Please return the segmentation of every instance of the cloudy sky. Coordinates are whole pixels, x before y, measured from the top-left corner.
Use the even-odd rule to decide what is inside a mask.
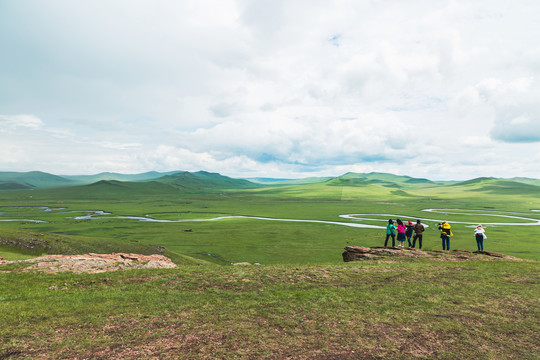
[[[340,175],[346,172],[380,171],[433,179],[468,179],[481,176],[509,177],[522,176],[540,178],[540,1],[443,0],[80,0],[0,0],[0,171],[40,170],[56,174],[93,174],[105,171],[128,173],[180,170],[206,170],[234,177],[263,176],[285,178]]]

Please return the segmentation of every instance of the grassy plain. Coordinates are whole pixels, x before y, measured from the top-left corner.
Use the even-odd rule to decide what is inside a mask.
[[[317,264],[338,262],[343,248],[348,245],[382,246],[385,230],[358,228],[318,223],[284,222],[239,218],[214,221],[200,221],[165,223],[143,222],[131,219],[118,219],[113,216],[146,216],[162,220],[208,219],[223,216],[253,216],[286,219],[321,220],[343,222],[359,222],[354,220],[341,219],[338,215],[355,213],[386,214],[361,223],[384,226],[389,214],[405,219],[428,218],[436,221],[423,221],[430,226],[424,237],[424,248],[428,249],[441,249],[437,221],[446,220],[453,225],[452,249],[475,250],[476,244],[472,234],[472,224],[495,222],[526,222],[525,220],[502,218],[487,215],[507,214],[540,219],[540,212],[530,211],[540,209],[540,194],[532,192],[519,193],[520,189],[502,187],[499,194],[490,187],[487,191],[477,183],[460,186],[413,186],[406,188],[375,185],[353,186],[330,183],[266,187],[255,189],[192,193],[172,192],[170,188],[161,184],[130,183],[126,187],[112,182],[97,185],[46,190],[0,192],[0,219],[29,219],[46,221],[46,223],[18,222],[0,222],[0,237],[40,239],[45,238],[48,248],[36,245],[32,248],[0,245],[0,255],[4,251],[8,259],[13,252],[28,253],[65,253],[126,251],[153,252],[159,245],[174,253],[220,264],[227,264],[244,261],[265,264]],[[485,243],[486,249],[528,259],[540,260],[540,226],[485,225],[488,237]],[[456,211],[433,213],[422,211],[427,208],[481,210],[475,214],[463,215]],[[93,209],[112,213],[92,220],[75,220],[74,217],[89,214]],[[51,207],[53,211],[44,211],[43,206]],[[462,221],[470,224],[452,223]]]
[[[0,306],[2,316],[0,358],[93,359],[123,358],[128,359],[365,359],[537,359],[540,352],[538,339],[539,325],[538,285],[540,278],[537,262],[484,261],[454,263],[415,261],[403,263],[353,263],[329,265],[275,265],[248,267],[186,266],[170,270],[125,271],[102,274],[81,274],[61,273],[57,275],[11,272],[0,274]]]
[[[240,218],[211,221],[156,223],[114,218],[118,216],[145,216],[165,220],[207,219],[222,216],[255,216],[272,218],[358,222],[339,218],[339,214],[393,214],[406,219],[429,218],[423,249],[441,249],[437,221],[448,220],[453,226],[452,249],[476,250],[471,225],[455,223],[521,222],[525,220],[499,218],[482,214],[464,215],[455,210],[432,214],[422,209],[468,209],[540,219],[540,194],[522,185],[475,182],[452,186],[429,184],[377,184],[346,178],[335,182],[212,191],[181,192],[159,184],[105,182],[90,186],[55,189],[0,192],[0,219],[44,220],[43,224],[28,221],[0,222],[0,256],[13,260],[49,253],[124,252],[153,253],[163,251],[182,267],[170,270],[146,270],[91,274],[60,273],[56,275],[22,272],[25,265],[16,264],[0,266],[0,358],[52,358],[269,359],[458,359],[536,359],[540,356],[539,257],[540,226],[487,225],[486,249],[530,260],[522,262],[498,261],[442,262],[423,260],[342,263],[341,254],[346,245],[382,246],[385,230],[356,228],[332,224],[272,221]],[[112,213],[92,219],[73,219],[96,210]],[[218,266],[243,261],[263,264],[249,267]],[[360,222],[384,226],[387,215]]]

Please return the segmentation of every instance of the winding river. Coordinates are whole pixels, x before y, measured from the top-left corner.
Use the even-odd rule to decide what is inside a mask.
[[[520,220],[524,222],[482,222],[483,226],[489,225],[494,226],[540,226],[540,219],[533,218],[515,215],[517,213],[508,212],[504,212],[512,215],[502,215],[500,211],[497,211],[497,214],[491,213],[486,213],[481,210],[448,209],[423,209],[422,211],[433,213],[441,213],[445,215],[452,215],[483,216],[504,218]],[[398,218],[403,219],[418,219],[422,221],[441,222],[445,219],[437,219],[422,217],[413,217],[405,215],[389,214],[363,214],[350,214],[340,215],[341,218],[353,220],[366,221],[387,221],[391,218],[394,219]],[[477,226],[478,222],[451,221],[452,224],[463,224],[471,226]],[[427,224],[423,224],[424,226],[428,226]],[[530,210],[533,211],[540,211],[538,210]]]
[[[147,216],[142,217],[134,216],[109,216],[111,213],[100,210],[90,210],[86,211],[71,211],[87,214],[82,216],[68,217],[68,219],[80,220],[103,219],[123,219],[159,223],[176,223],[191,222],[214,221],[229,219],[252,219],[270,221],[292,222],[315,223],[345,226],[359,228],[385,229],[385,225],[375,225],[359,223],[359,221],[382,222],[386,222],[390,219],[414,220],[419,219],[425,227],[430,226],[423,222],[441,222],[445,219],[438,219],[395,214],[381,214],[365,213],[347,214],[339,215],[340,218],[353,221],[355,222],[346,222],[304,219],[290,219],[250,216],[223,216],[212,218],[169,220],[157,219]],[[540,226],[540,219],[532,218],[524,216],[517,216],[524,214],[520,213],[497,211],[489,214],[482,210],[446,209],[423,209],[422,211],[435,214],[496,217],[517,220],[522,222],[482,222],[482,226]],[[0,219],[0,221],[46,223],[46,221],[30,219]],[[463,224],[471,227],[476,226],[478,222],[451,221],[452,224]],[[45,211],[51,211],[62,210],[66,208],[60,208],[38,207]],[[535,209],[530,212],[540,212],[540,210]],[[0,213],[1,216],[6,214]]]

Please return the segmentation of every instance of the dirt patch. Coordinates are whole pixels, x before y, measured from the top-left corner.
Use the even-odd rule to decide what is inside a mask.
[[[14,261],[7,261],[0,258],[0,265],[6,264],[23,263],[32,263],[32,265],[23,269],[23,271],[31,271],[35,270],[50,273],[55,273],[65,271],[70,271],[74,273],[97,273],[120,270],[133,269],[168,268],[173,268],[177,266],[168,258],[162,255],[147,255],[120,253],[106,254],[100,254],[91,253],[82,255],[48,255],[28,260]]]

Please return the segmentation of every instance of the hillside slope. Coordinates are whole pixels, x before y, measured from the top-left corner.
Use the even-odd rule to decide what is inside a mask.
[[[160,178],[167,175],[171,175],[176,173],[180,171],[163,172],[151,171],[143,173],[135,174],[126,174],[110,172],[105,172],[93,175],[63,175],[64,178],[69,179],[75,182],[80,185],[89,184],[104,180],[111,181],[111,180],[118,181],[136,182],[141,181],[146,181]]]
[[[540,195],[540,186],[512,180],[482,177],[450,185],[451,186],[457,188],[462,188],[463,190],[479,192],[485,192],[500,195],[524,195],[533,194]]]
[[[192,172],[181,172],[164,176],[156,180],[158,182],[180,187],[187,190],[197,191],[202,190],[218,190],[250,188],[260,187],[261,185],[242,179],[235,179],[216,173],[212,173],[204,171]]]
[[[51,188],[75,185],[77,183],[63,177],[39,171],[33,171],[29,172],[0,172],[0,189],[22,189],[26,188],[30,189],[41,188]]]

